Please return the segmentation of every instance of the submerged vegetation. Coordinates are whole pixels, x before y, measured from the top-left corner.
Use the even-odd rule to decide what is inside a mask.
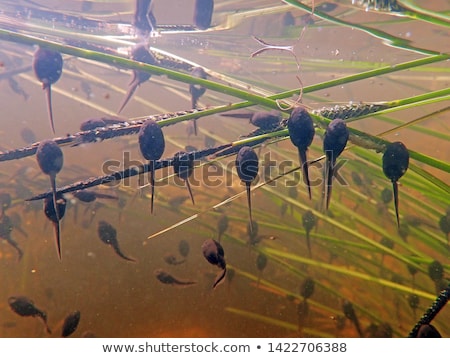
[[[375,2],[254,1],[251,9],[235,0],[215,2],[212,12],[211,1],[202,1],[203,11],[194,8],[192,24],[163,24],[172,19],[159,3],[145,17],[123,2],[89,2],[93,8],[53,10],[47,7],[30,12],[14,2],[5,2],[5,16],[0,19],[2,79],[17,78],[22,87],[7,89],[3,105],[13,102],[1,130],[0,174],[2,206],[0,234],[11,246],[0,247],[0,267],[5,277],[0,302],[14,296],[47,304],[46,314],[26,313],[43,317],[51,325],[70,310],[78,313],[75,327],[103,336],[219,336],[405,337],[419,331],[417,314],[426,310],[438,298],[439,310],[422,317],[422,324],[431,324],[445,337],[450,335],[450,311],[443,302],[449,298],[450,139],[448,117],[450,48],[444,48],[450,25],[449,12],[434,12],[402,0],[380,8]],[[63,55],[64,68],[48,85],[30,73],[34,47]],[[19,323],[0,328],[2,336],[46,335]],[[42,143],[50,143],[61,159],[54,168],[39,160]],[[49,130],[43,101],[30,95],[48,87],[48,114],[57,138]],[[55,225],[59,261],[49,248],[48,219]],[[21,125],[36,132],[32,140],[18,139]],[[16,320],[5,304],[0,305],[0,317]],[[210,314],[221,317],[222,327],[211,326]],[[79,194],[96,189],[97,195],[85,201]],[[268,114],[271,123],[260,121],[251,113]],[[24,227],[30,237],[12,240]],[[119,258],[107,251],[99,241],[112,246]],[[400,147],[400,163],[396,155],[386,155]],[[18,212],[25,225],[11,219]],[[36,154],[42,174],[30,157]],[[175,304],[173,296],[182,297],[183,305]],[[136,56],[136,47],[146,52],[144,57]],[[422,33],[433,39],[423,44]],[[20,245],[20,261],[13,255]],[[120,250],[115,236],[120,232]],[[181,330],[172,328],[175,319]]]

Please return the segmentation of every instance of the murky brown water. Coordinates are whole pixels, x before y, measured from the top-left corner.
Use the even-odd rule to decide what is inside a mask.
[[[214,290],[211,286],[219,269],[207,263],[199,249],[206,239],[217,237],[216,227],[220,213],[210,209],[224,199],[244,190],[233,167],[235,156],[222,159],[218,163],[233,171],[226,185],[207,185],[206,167],[197,168],[193,176],[200,182],[192,187],[197,205],[190,203],[187,189],[170,183],[156,186],[155,213],[150,215],[150,189],[137,190],[137,179],[96,190],[120,197],[126,205],[121,208],[116,200],[101,199],[87,205],[67,195],[69,202],[61,227],[62,261],[58,260],[52,226],[43,213],[41,202],[25,204],[24,199],[49,189],[49,178],[40,172],[35,156],[0,163],[0,191],[9,193],[14,201],[5,214],[21,218],[11,235],[25,253],[19,262],[16,251],[3,240],[0,246],[0,337],[47,337],[43,323],[36,318],[21,318],[8,308],[9,296],[25,295],[46,312],[54,337],[58,336],[64,317],[77,308],[82,315],[76,338],[89,331],[100,337],[294,337],[298,335],[356,337],[358,333],[348,319],[341,328],[343,298],[352,302],[364,331],[372,323],[388,322],[395,337],[406,336],[436,295],[435,286],[426,273],[430,258],[443,264],[446,278],[450,268],[449,252],[437,223],[450,203],[448,196],[431,185],[428,193],[413,186],[417,177],[410,169],[400,181],[400,210],[403,222],[413,215],[425,222],[417,227],[410,226],[406,242],[397,233],[392,201],[386,208],[380,204],[380,191],[392,187],[381,171],[381,154],[349,149],[341,156],[349,161],[340,172],[348,185],[334,185],[330,209],[335,221],[320,219],[312,234],[312,262],[309,258],[301,216],[307,208],[318,209],[320,186],[313,187],[313,201],[309,201],[304,184],[297,185],[298,196],[291,206],[284,178],[272,186],[264,186],[252,192],[253,216],[259,224],[260,243],[248,248],[246,228],[248,220],[245,195],[220,209],[229,217],[229,226],[222,239],[228,266],[236,272]],[[293,45],[302,30],[303,11],[268,1],[252,1],[251,10],[237,1],[216,1],[212,25],[219,27],[208,32],[165,34],[151,40],[151,46],[187,59],[216,72],[272,92],[286,91],[298,87],[297,73],[305,87],[385,65],[411,61],[423,55],[383,45],[381,40],[354,29],[341,27],[319,19],[307,28],[295,51],[302,67],[299,73],[293,57],[288,52],[272,51],[250,58],[260,45],[250,37],[257,36],[272,44]],[[52,88],[56,136],[77,132],[83,119],[116,113],[130,79],[130,72],[82,59],[65,57],[63,76]],[[304,94],[303,103],[313,109],[336,104],[395,100],[449,87],[448,61]],[[20,134],[24,127],[33,131],[37,141],[54,137],[49,126],[44,91],[30,70],[13,77],[25,94],[15,93],[5,78],[0,81],[2,117],[0,131],[0,150],[12,150],[26,145]],[[143,163],[136,135],[64,149],[64,165],[56,180],[58,187],[103,174],[106,161],[130,162]],[[410,40],[412,45],[434,51],[449,52],[448,28],[364,10],[342,1],[330,14],[346,21],[364,24]],[[189,85],[155,76],[140,86],[121,114],[127,118],[190,109]],[[227,143],[255,129],[247,120],[217,116],[198,119],[199,135],[188,135],[185,122],[162,129],[167,142],[163,157],[169,157],[189,144],[203,150],[207,136],[214,136],[217,145]],[[449,163],[449,140],[433,136],[420,128],[449,135],[448,112],[444,111],[410,129],[401,129],[383,138],[406,143],[407,148]],[[394,253],[407,256],[417,252],[423,259],[422,271],[416,274],[414,289],[406,264],[394,256],[380,254],[380,250],[339,227],[336,222],[377,243],[385,233],[395,238]],[[172,1],[155,1],[154,12],[159,24],[192,24],[193,1]],[[3,72],[30,64],[34,48],[1,40],[0,58]],[[114,21],[130,23],[133,10],[131,2],[93,2],[88,16]],[[97,224],[102,219],[116,226],[121,250],[137,262],[124,261],[97,237]],[[298,157],[289,139],[261,147],[260,157],[297,164]],[[302,315],[303,331],[298,332],[297,306],[300,301],[299,287],[307,275],[316,282],[308,316]],[[403,123],[446,107],[443,101],[386,115]],[[371,117],[352,123],[351,127],[376,135],[395,126],[379,119]],[[196,281],[196,285],[181,287],[160,284],[153,272],[161,267],[179,279]],[[208,89],[199,102],[208,107],[241,101]],[[191,250],[184,264],[168,265],[162,258],[170,252],[180,258],[179,240],[187,240]],[[443,336],[450,336],[450,310],[446,307],[433,322]],[[146,237],[201,211],[198,218],[153,239]],[[255,261],[260,250],[270,257],[259,282]],[[239,22],[229,20],[231,14],[273,7],[279,8],[264,14],[253,12]],[[416,3],[435,11],[449,10],[448,0]],[[314,159],[322,155],[322,140],[317,134],[307,156]],[[448,184],[449,173],[414,162]],[[57,11],[80,13],[82,2],[73,1],[63,10],[57,1]],[[419,306],[414,313],[406,299],[417,290],[420,297]],[[288,29],[281,20],[290,10],[297,25]],[[321,180],[321,168],[311,167],[311,180]],[[351,172],[358,172],[364,183],[357,186]],[[379,155],[379,165],[366,163],[373,155]],[[280,214],[283,203],[288,204],[285,215]],[[295,253],[300,260],[281,256]],[[46,5],[54,9],[56,3],[46,0]],[[82,90],[88,83],[90,95]],[[51,32],[47,23],[42,31]],[[250,107],[243,112],[263,107]]]

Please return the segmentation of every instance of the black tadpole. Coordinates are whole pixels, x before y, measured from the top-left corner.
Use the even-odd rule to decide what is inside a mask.
[[[223,270],[216,278],[212,288],[214,288],[222,281],[226,274],[226,264],[224,256],[224,250],[220,243],[212,239],[207,239],[202,245],[202,251],[205,258],[210,264],[217,266]]]
[[[316,217],[310,209],[303,214],[302,219],[302,223],[306,233],[307,247],[308,247],[309,257],[313,256],[312,255],[310,240],[310,233],[316,224],[317,220],[317,218]]]
[[[68,315],[65,319],[63,325],[61,335],[61,337],[67,337],[74,333],[78,326],[81,316],[81,315],[80,311],[76,310]]]
[[[55,202],[52,196],[44,198],[44,212],[46,216],[53,224],[55,233],[55,237],[57,248],[58,256],[61,261],[61,254],[60,231],[60,221],[64,216],[66,208],[66,200],[61,194],[57,194]]]
[[[56,184],[56,174],[60,172],[62,168],[63,164],[63,155],[62,151],[56,143],[52,140],[43,140],[39,145],[36,152],[36,158],[39,166],[43,173],[49,175],[52,189],[53,198],[52,202],[54,206],[54,214],[55,212],[57,223],[60,219],[59,213],[56,207],[57,203]],[[61,259],[61,254],[59,250],[59,241],[58,244],[58,250],[59,256]]]
[[[98,224],[98,235],[102,242],[109,245],[113,248],[117,255],[126,260],[134,262],[135,260],[124,255],[121,250],[117,238],[117,232],[115,228],[109,223],[105,221],[101,220]]]
[[[194,162],[193,161],[192,156],[185,152],[181,151],[174,155],[173,165],[174,171],[178,178],[182,179],[185,182],[189,192],[192,203],[195,205],[193,194],[191,188],[189,181],[189,177],[192,175]]]
[[[52,333],[47,323],[47,317],[46,313],[35,306],[33,301],[28,298],[24,296],[12,296],[8,298],[8,303],[12,311],[21,316],[26,317],[40,317],[44,323],[46,327],[47,333],[51,334]]]
[[[353,307],[352,303],[346,300],[343,303],[342,307],[345,317],[349,319],[354,325],[358,333],[361,338],[364,337],[360,324]]]
[[[323,199],[325,199],[326,206],[326,210],[328,210],[330,200],[332,191],[332,180],[336,170],[335,165],[337,159],[344,150],[348,140],[349,132],[345,122],[341,119],[337,118],[330,122],[325,132],[323,143],[323,147],[326,157],[326,161],[324,173],[324,180]]]
[[[312,199],[308,170],[308,166],[306,153],[313,140],[315,132],[313,121],[307,110],[302,107],[295,107],[292,111],[287,123],[289,134],[291,141],[298,149],[298,151],[303,173],[303,177],[308,189],[309,198]]]
[[[150,170],[151,199],[151,213],[153,213],[154,193],[154,161],[160,159],[164,151],[165,147],[165,142],[163,133],[161,129],[157,123],[153,120],[147,120],[141,127],[138,135],[140,148],[141,152],[145,159],[149,160]]]
[[[398,229],[400,226],[399,220],[398,203],[398,186],[397,181],[403,176],[407,170],[409,165],[409,153],[404,144],[400,142],[395,142],[388,144],[382,158],[383,171],[386,177],[391,180],[393,185],[394,201],[396,216],[397,223]]]
[[[51,93],[51,85],[57,82],[62,74],[63,60],[61,54],[55,51],[43,48],[40,48],[34,53],[32,66],[37,79],[42,83],[42,87],[46,92],[48,110],[50,122],[53,133],[55,133],[52,108]]]
[[[129,88],[121,105],[117,113],[120,113],[129,101],[139,85],[146,81],[150,79],[151,74],[147,72],[137,70],[133,70],[133,78],[129,84]],[[133,48],[131,55],[131,60],[142,62],[146,64],[152,65],[156,65],[157,61],[151,53],[147,49],[145,45],[140,44]]]
[[[196,109],[197,107],[198,101],[201,96],[206,92],[206,88],[200,85],[196,84],[190,84],[189,87],[189,91],[191,95],[191,103],[192,109]],[[205,79],[207,78],[207,74],[203,68],[201,67],[194,67],[191,72],[191,75],[198,78]],[[194,135],[197,136],[197,119],[194,119],[193,122]]]
[[[235,162],[239,178],[244,182],[246,186],[249,215],[250,231],[252,231],[252,221],[251,198],[250,187],[252,182],[256,177],[258,173],[258,159],[257,155],[253,149],[248,146],[243,146],[239,151],[236,158]]]

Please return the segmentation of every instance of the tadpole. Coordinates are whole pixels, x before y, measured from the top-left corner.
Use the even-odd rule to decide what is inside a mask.
[[[46,92],[48,112],[51,126],[53,133],[55,133],[52,108],[51,91],[51,86],[58,81],[62,74],[63,60],[61,55],[59,52],[44,48],[40,48],[34,53],[32,66],[37,79],[42,83],[42,87]]]
[[[309,178],[307,157],[306,153],[313,140],[315,133],[314,125],[311,117],[305,108],[301,107],[295,107],[292,111],[287,123],[290,138],[292,143],[297,147],[301,166],[302,166],[303,177],[308,189],[309,198],[312,198]]]
[[[258,173],[258,159],[257,155],[253,149],[248,146],[243,146],[239,151],[236,158],[235,162],[239,178],[244,182],[246,186],[248,207],[249,213],[250,232],[253,230],[252,225],[253,219],[252,221],[251,198],[250,187],[252,182],[256,177]]]
[[[117,238],[117,232],[115,228],[109,223],[101,219],[98,224],[98,235],[102,242],[112,247],[118,256],[128,261],[132,261],[133,262],[137,260],[125,256],[120,249],[119,244]]]
[[[151,213],[153,213],[154,193],[154,161],[160,159],[165,149],[165,142],[163,133],[160,127],[156,121],[149,119],[140,128],[138,136],[139,140],[140,150],[145,159],[149,160],[150,170],[151,202]]]
[[[202,249],[203,255],[208,262],[213,265],[217,266],[222,269],[222,272],[218,274],[213,285],[213,289],[222,281],[226,274],[227,269],[225,260],[224,255],[224,249],[220,243],[212,239],[206,239],[202,245]]]
[[[189,182],[189,178],[192,174],[194,165],[193,158],[190,154],[182,151],[175,153],[172,165],[173,165],[174,171],[178,178],[182,179],[185,183],[189,192],[190,197],[193,204],[195,205],[194,199],[191,187]]]
[[[398,186],[397,182],[406,172],[408,168],[409,164],[409,153],[404,144],[400,142],[395,142],[388,144],[382,158],[383,171],[386,177],[391,180],[393,186],[394,200],[395,209],[397,222],[397,227],[400,228],[399,216],[398,207]]]
[[[302,223],[306,233],[306,238],[308,251],[309,253],[309,257],[313,256],[312,255],[310,240],[310,234],[311,230],[315,227],[317,221],[316,217],[310,209],[303,214],[302,219]]]

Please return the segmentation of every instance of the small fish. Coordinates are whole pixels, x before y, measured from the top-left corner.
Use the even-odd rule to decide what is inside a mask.
[[[382,158],[383,171],[386,177],[391,180],[393,186],[394,200],[397,224],[397,227],[400,228],[399,216],[398,207],[398,186],[397,182],[406,172],[408,168],[409,164],[409,153],[403,143],[399,142],[394,142],[389,144],[388,144]]]
[[[314,125],[311,117],[304,107],[295,107],[292,111],[287,123],[290,138],[292,143],[297,147],[301,166],[302,166],[303,178],[307,186],[309,196],[310,200],[312,197],[309,176],[308,172],[307,151],[313,140],[315,133]]]
[[[185,152],[181,151],[174,154],[174,159],[172,163],[176,176],[185,182],[193,205],[195,205],[194,199],[191,187],[189,181],[189,177],[192,175],[194,163],[192,158],[194,157]]]
[[[175,255],[169,253],[169,254],[164,255],[164,257],[163,258],[166,263],[170,265],[178,265],[183,263],[187,260],[184,259],[180,260],[177,259]]]
[[[67,337],[74,333],[78,326],[80,319],[81,316],[80,311],[76,310],[68,315],[65,319],[63,325],[62,330],[61,337]]]
[[[129,88],[121,105],[117,113],[120,113],[131,98],[134,93],[139,86],[146,81],[150,79],[151,74],[147,72],[137,70],[133,70],[133,78],[129,84]],[[152,65],[156,65],[157,61],[151,53],[147,50],[146,46],[141,44],[134,47],[131,53],[131,59],[135,61],[142,62],[146,64]]]
[[[331,121],[326,130],[323,141],[323,149],[326,156],[326,160],[324,174],[323,199],[325,200],[326,210],[328,210],[332,189],[332,181],[335,174],[335,164],[337,159],[345,148],[349,137],[349,132],[345,122],[341,119],[337,118]]]
[[[58,81],[62,74],[63,60],[61,54],[55,51],[43,48],[40,48],[34,53],[32,66],[37,79],[42,83],[42,87],[46,92],[48,112],[49,114],[50,122],[53,133],[55,133],[52,108],[51,91],[51,86]]]
[[[196,282],[194,281],[184,281],[176,278],[168,273],[162,269],[158,269],[154,271],[154,273],[156,277],[161,283],[166,284],[174,285],[185,286],[196,284]]]
[[[128,257],[124,255],[120,249],[119,244],[117,238],[117,231],[112,225],[102,219],[98,224],[98,228],[97,233],[102,242],[112,247],[118,256],[128,261],[136,262],[136,260]]]
[[[312,256],[310,240],[310,233],[316,224],[317,220],[316,217],[310,209],[303,214],[302,219],[302,223],[306,233],[306,237],[308,250],[310,258]]]
[[[211,22],[214,9],[214,0],[195,0],[194,17],[194,23],[197,28],[201,30],[206,30],[211,26]]]
[[[55,237],[58,255],[58,256],[61,261],[61,253],[60,230],[60,221],[64,216],[66,208],[66,204],[67,202],[65,198],[60,194],[56,195],[56,200],[55,202],[52,196],[44,198],[44,213],[49,220],[53,223],[55,233]]]
[[[23,251],[22,250],[16,241],[12,240],[11,233],[14,227],[12,222],[8,215],[3,215],[0,220],[0,239],[4,240],[13,247],[18,253],[18,260],[20,261],[23,255]]]
[[[97,199],[112,199],[116,200],[120,199],[116,196],[97,192],[88,190],[79,190],[74,192],[73,193],[74,197],[83,202],[87,203],[95,201]]]
[[[145,159],[149,161],[150,169],[151,200],[151,213],[153,213],[154,191],[154,161],[160,159],[165,149],[165,142],[163,133],[160,127],[155,120],[147,120],[141,127],[138,134],[138,138],[139,142],[140,150]]]
[[[46,327],[47,333],[51,334],[51,331],[47,323],[47,316],[45,312],[39,309],[34,305],[33,301],[28,298],[24,296],[12,296],[8,298],[8,303],[11,309],[16,313],[21,316],[26,317],[40,317],[43,321]]]
[[[202,245],[202,249],[203,255],[208,262],[213,265],[217,266],[222,269],[222,272],[218,274],[218,275],[214,282],[213,287],[214,288],[222,281],[226,274],[226,264],[224,256],[224,252],[223,248],[220,243],[212,239],[207,239]]]
[[[249,214],[249,222],[252,223],[251,196],[250,190],[250,186],[252,182],[256,177],[258,173],[258,159],[257,155],[253,149],[248,146],[243,146],[239,151],[236,158],[235,163],[238,175],[241,180],[245,183],[246,187],[247,195],[247,199]],[[250,228],[252,231],[252,224]]]
[[[45,140],[40,142],[36,152],[36,158],[39,166],[42,172],[46,174],[50,177],[51,186],[53,195],[54,212],[56,216],[58,228],[59,233],[59,212],[56,207],[57,203],[56,186],[56,174],[60,172],[62,168],[63,164],[63,155],[62,151],[56,143],[52,140]],[[61,254],[60,250],[59,241],[58,239],[58,255],[61,260]]]
[[[188,242],[185,240],[181,240],[179,243],[178,247],[180,255],[184,257],[185,259],[189,254],[190,250],[190,246]]]

